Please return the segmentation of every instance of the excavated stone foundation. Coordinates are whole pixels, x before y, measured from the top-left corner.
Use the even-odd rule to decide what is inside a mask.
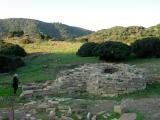
[[[60,72],[58,75],[56,80],[52,82],[47,82],[37,87],[42,89],[35,89],[29,90],[34,94],[42,95],[51,94],[69,94],[73,95],[78,93],[85,92],[96,95],[105,96],[113,96],[121,94],[128,93],[139,90],[145,89],[146,87],[146,81],[145,77],[144,70],[136,67],[137,66],[125,64],[102,63],[101,63],[98,63],[94,64],[85,64],[80,66],[73,69],[65,70]],[[30,88],[32,88],[31,85]]]
[[[73,69],[67,70],[60,72],[56,80],[52,85],[52,89],[55,88],[60,92],[69,93],[83,92],[85,91],[92,94],[96,95],[107,96],[112,96],[120,94],[132,92],[138,90],[145,89],[146,85],[145,77],[144,74],[144,70],[137,68],[133,65],[122,64],[102,63],[98,63],[96,64],[86,64]]]

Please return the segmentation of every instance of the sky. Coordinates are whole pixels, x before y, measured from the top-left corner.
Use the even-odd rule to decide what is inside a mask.
[[[9,18],[27,18],[40,20],[46,22],[59,22],[65,24],[71,25],[72,26],[76,26],[96,31],[97,30],[109,28],[115,26],[135,26],[135,25],[147,27],[155,25],[160,23],[160,0],[0,0],[0,19]]]

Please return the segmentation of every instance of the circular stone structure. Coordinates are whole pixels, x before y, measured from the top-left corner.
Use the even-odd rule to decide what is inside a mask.
[[[50,81],[49,83],[47,82],[41,85],[34,84],[30,86],[25,87],[26,85],[23,88],[22,98],[23,97],[31,96],[35,95],[62,94],[76,95],[79,93],[87,92],[87,93],[99,96],[115,96],[121,94],[133,92],[139,90],[145,89],[146,87],[146,82],[147,82],[145,78],[144,70],[140,68],[138,68],[134,65],[123,64],[103,63],[97,63],[95,64],[89,64],[79,65],[79,66],[75,68],[62,71],[59,73],[56,80],[52,82]]]
[[[68,93],[66,94],[81,92],[87,92],[91,94],[103,96],[113,96],[121,94],[128,93],[138,90],[145,89],[146,87],[146,82],[144,74],[144,70],[136,67],[135,65],[122,64],[104,63],[98,63],[94,64],[85,64],[80,66],[73,69],[65,70],[60,72],[55,81],[49,88],[53,90],[54,92],[59,93]]]
[[[87,92],[92,94],[104,96],[113,96],[121,94],[133,92],[139,90],[145,89],[146,87],[146,83],[143,69],[135,68],[137,67],[133,65],[121,64],[96,64],[92,65],[97,69],[95,72],[95,73],[90,74],[89,80],[87,82]]]

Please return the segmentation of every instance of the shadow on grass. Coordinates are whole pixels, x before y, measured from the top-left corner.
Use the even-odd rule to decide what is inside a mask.
[[[133,56],[130,56],[125,60],[121,62],[126,63],[130,63],[137,64],[150,63],[150,62],[153,63],[160,63],[157,61],[160,61],[160,58],[154,58],[156,57],[148,58],[139,58],[135,56],[131,55]]]

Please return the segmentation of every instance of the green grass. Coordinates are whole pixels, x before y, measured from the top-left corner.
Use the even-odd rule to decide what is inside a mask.
[[[11,85],[12,80],[14,73],[18,73],[19,75],[19,79],[21,83],[21,84],[31,82],[42,82],[48,80],[55,80],[56,76],[60,70],[67,69],[65,66],[67,64],[78,64],[99,62],[98,58],[92,57],[88,57],[84,58],[76,56],[75,54],[77,50],[78,50],[82,43],[61,42],[51,42],[53,41],[38,43],[24,45],[17,42],[19,41],[14,41],[16,43],[20,45],[25,48],[25,49],[29,54],[28,56],[24,58],[26,65],[26,66],[20,68],[13,72],[6,74],[0,74],[0,85],[4,87],[0,87],[0,96],[4,99],[6,99],[2,101],[4,102],[0,102],[0,107],[6,107],[8,106],[7,98],[11,96],[12,90],[9,85]],[[21,89],[18,90],[18,95],[21,93]],[[8,41],[11,42],[13,42],[12,41]],[[43,67],[46,66],[48,67]]]
[[[79,120],[75,113],[72,114],[72,119],[75,120]]]
[[[36,82],[49,80],[53,80],[57,77],[56,76],[59,71],[64,69],[64,65],[66,64],[81,63],[88,63],[101,62],[95,57],[79,57],[75,55],[76,52],[82,44],[83,43],[61,42],[53,42],[53,41],[38,43],[29,44],[23,45],[25,44],[20,44],[19,42],[14,40],[14,44],[15,43],[25,48],[25,49],[30,55],[25,58],[26,66],[18,69],[16,69],[18,70],[8,74],[0,74],[0,84],[9,83],[11,82],[13,74],[16,72],[20,75],[20,80],[22,83],[27,82]],[[129,59],[122,63],[132,64],[137,65],[137,67],[147,68],[149,74],[154,75],[159,75],[160,73],[160,58],[153,58],[141,59],[133,57],[130,57]],[[13,42],[12,40],[7,41],[9,42]],[[47,68],[42,67],[47,65]]]
[[[96,62],[98,62],[98,59],[96,58],[85,58],[77,57],[76,55],[72,54],[48,54],[41,56],[41,55],[35,58],[30,57],[26,66],[17,70],[18,71],[16,72],[20,74],[20,80],[22,83],[25,82],[36,82],[48,80],[54,80],[58,72],[59,71],[63,69],[65,64],[76,63]],[[93,99],[91,100],[98,99],[113,99],[120,100],[124,98],[139,98],[155,96],[160,96],[160,83],[155,83],[151,85],[147,85],[147,87],[145,90],[137,91],[132,93],[121,95],[120,95],[117,97],[112,98],[106,97],[108,98],[103,98],[96,96],[89,95],[87,94],[83,94],[74,98],[76,98]],[[140,59],[130,60],[125,63],[131,64],[135,64],[139,67],[147,68],[150,72],[149,74],[154,75],[158,75],[160,72],[160,63],[158,58],[154,58],[150,59]],[[1,82],[5,81],[6,82],[10,82],[12,78],[12,73],[8,74],[10,75],[1,75],[0,78]],[[8,94],[9,89],[6,89],[6,91],[3,87],[3,91],[1,88],[0,91],[0,95],[4,96],[4,94]],[[48,67],[46,71],[42,66],[45,64],[47,63]]]
[[[130,58],[123,62],[124,63],[128,64],[135,65],[140,68],[144,68],[147,72],[148,75],[153,76],[160,76],[160,58],[142,58],[130,57]]]
[[[135,112],[137,113],[137,117],[136,120],[145,120],[144,115],[139,112]]]
[[[108,118],[103,117],[105,116],[99,115],[97,116],[98,120],[111,120],[115,118],[119,119],[122,114],[120,114],[112,112],[112,114],[111,112],[109,117],[108,115]],[[136,120],[144,120],[145,119],[143,115],[144,114],[140,114],[142,113],[135,111],[130,112],[132,111],[128,112],[131,113],[136,113],[137,117]]]
[[[77,56],[73,54],[45,54],[47,55],[38,56],[35,58],[29,58],[30,60],[26,59],[29,61],[26,64],[26,66],[18,69],[15,72],[19,74],[20,78],[20,82],[22,83],[27,82],[36,82],[49,80],[53,80],[55,79],[57,74],[60,70],[64,69],[64,65],[66,64],[81,63],[97,62],[98,60],[99,59],[90,57],[84,58],[82,58]],[[11,82],[12,78],[12,77],[14,73],[10,73],[8,74],[4,74],[0,75],[0,83],[9,82]],[[46,66],[47,64],[47,68],[42,67],[45,65]]]
[[[19,98],[19,93],[20,95],[21,91],[20,89],[17,95],[13,95],[10,91],[11,90],[1,90],[5,92],[4,94],[3,92],[1,97],[0,95],[0,108],[7,108],[12,106],[13,103],[15,106],[19,104],[17,103],[25,103],[26,101],[22,99]]]
[[[13,89],[9,86],[7,87],[1,87],[0,89],[0,93],[1,97],[3,97],[12,96],[13,94]],[[17,92],[17,96],[18,94],[19,96],[22,91],[22,89],[20,88],[18,88]]]
[[[120,100],[126,98],[131,98],[136,99],[140,98],[151,97],[160,96],[160,83],[157,82],[152,84],[147,85],[146,89],[138,91],[134,91],[136,92],[126,94],[120,95],[114,99]]]
[[[64,66],[67,64],[75,64],[92,63],[101,62],[95,57],[79,57],[75,55],[76,51],[78,50],[82,43],[61,42],[54,42],[50,41],[48,42],[38,43],[23,45],[25,44],[20,44],[30,54],[24,59],[27,65],[21,68],[20,68],[15,71],[8,74],[0,74],[0,85],[8,86],[7,85],[7,84],[11,84],[12,78],[14,73],[18,73],[20,77],[20,82],[22,83],[35,82],[42,82],[48,80],[55,80],[56,76],[60,70],[63,70],[68,68]],[[119,97],[109,98],[103,98],[86,94],[80,95],[82,96],[78,96],[75,98],[82,98],[95,100],[93,99],[113,99],[120,100],[124,98],[137,98],[155,96],[159,96],[160,94],[160,83],[155,83],[151,85],[147,85],[147,88],[144,90],[117,96]],[[138,67],[147,69],[148,74],[146,75],[153,76],[160,76],[160,58],[149,58],[141,59],[133,57],[130,57],[129,59],[123,62],[128,64],[135,65]],[[0,96],[5,96],[9,95],[10,88],[6,88],[2,87],[4,88],[0,88]],[[43,66],[48,66],[46,67]]]
[[[57,74],[60,70],[64,69],[64,66],[65,64],[82,63],[99,62],[98,58],[92,57],[88,57],[84,58],[76,56],[75,54],[77,50],[78,50],[82,43],[62,42],[53,42],[53,41],[38,43],[29,44],[23,45],[25,44],[18,44],[20,43],[18,41],[14,41],[14,44],[15,43],[16,43],[23,47],[29,54],[25,59],[26,65],[27,66],[22,67],[11,73],[7,74],[0,74],[0,84],[9,83],[11,82],[13,74],[16,73],[18,73],[19,74],[21,83],[32,82],[37,82],[49,80],[55,80]],[[44,66],[47,66],[47,68],[44,68]],[[9,42],[13,42],[13,41],[11,41],[7,41]]]
[[[117,120],[120,116],[120,114],[116,113],[114,113],[114,112],[110,114],[112,115],[108,117],[107,120],[112,120],[113,118],[117,118]]]

